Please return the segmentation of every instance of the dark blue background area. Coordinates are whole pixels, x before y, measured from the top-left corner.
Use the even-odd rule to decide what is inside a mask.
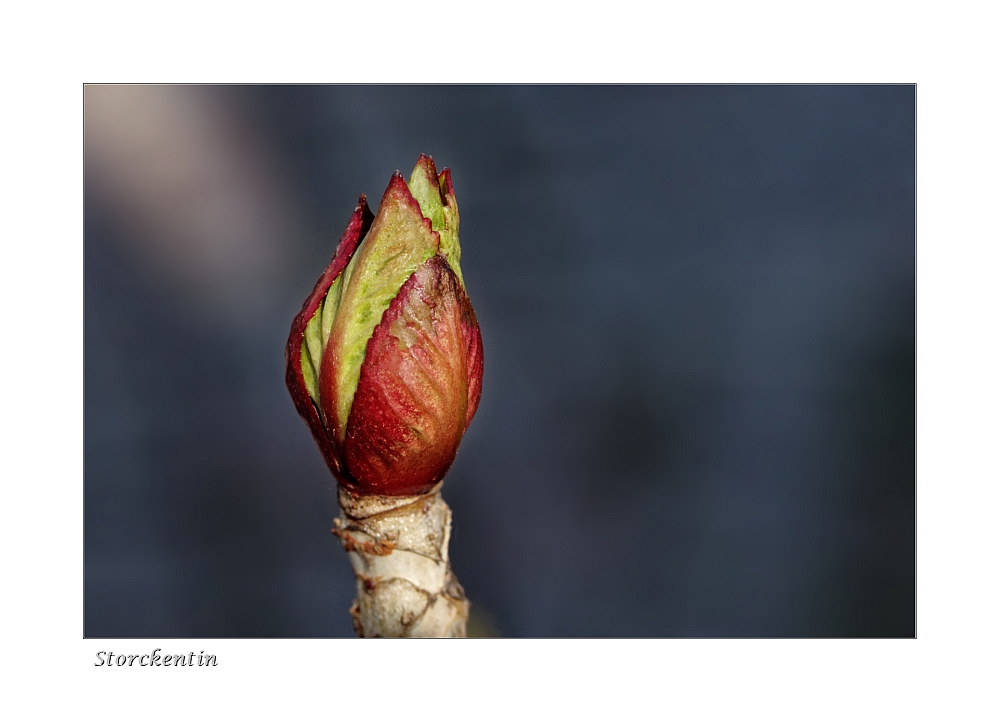
[[[482,403],[443,489],[454,512],[453,565],[473,605],[475,630],[508,636],[912,636],[915,632],[915,92],[912,86],[450,87],[354,87],[215,88],[282,162],[308,220],[303,259],[270,310],[231,330],[208,321],[127,251],[129,232],[111,208],[86,195],[85,250],[85,635],[90,636],[349,636],[353,580],[345,553],[329,531],[336,508],[334,483],[284,387],[282,349],[292,319],[323,269],[362,190],[375,207],[394,169],[408,174],[421,151],[452,170],[461,213],[462,269],[483,332],[485,361]]]

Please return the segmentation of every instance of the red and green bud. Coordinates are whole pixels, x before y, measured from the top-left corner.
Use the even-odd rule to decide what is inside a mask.
[[[466,292],[459,264],[458,209],[448,168],[437,175],[432,158],[421,155],[408,183],[395,172],[374,217],[362,195],[331,262],[296,317],[286,349],[286,381],[299,413],[305,418],[331,470],[342,485],[359,494],[406,495],[426,492],[441,480],[453,462],[462,437],[479,404],[482,373],[482,342],[477,320]]]

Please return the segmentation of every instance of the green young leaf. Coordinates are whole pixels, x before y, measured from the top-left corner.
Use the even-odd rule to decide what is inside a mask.
[[[453,194],[449,194],[445,186],[444,173],[437,177],[432,159],[422,155],[414,169],[407,184],[412,194],[419,204],[422,214],[431,221],[433,230],[439,232],[440,240],[440,254],[445,258],[464,288],[464,281],[459,264],[461,252],[458,235],[458,209]]]
[[[445,223],[440,233],[441,241],[441,252],[456,275],[464,291],[465,288],[464,279],[460,267],[461,248],[459,242],[459,212],[456,198],[450,187],[450,171],[447,169],[438,176],[438,183],[440,187],[441,195],[444,199],[443,211]]]
[[[404,283],[415,271],[419,265],[437,253],[439,248],[438,236],[428,226],[419,207],[401,177],[397,175],[393,178],[383,198],[371,229],[344,271],[339,302],[324,351],[320,377],[321,407],[328,424],[332,422],[338,439],[343,441],[350,412],[368,342],[376,326]]]
[[[433,230],[440,231],[444,228],[446,222],[443,201],[439,185],[433,171],[432,162],[423,155],[415,167],[407,184],[412,195],[418,201],[422,214],[431,221]]]
[[[319,406],[319,380],[323,354],[339,304],[343,278],[345,274],[341,272],[333,282],[328,290],[323,302],[306,325],[301,352],[301,366],[307,391],[314,402]]]
[[[319,393],[318,388],[319,366],[315,361],[317,354],[321,354],[322,346],[319,330],[320,309],[316,313],[308,323],[305,330],[301,350],[300,360],[304,384],[309,395],[315,404],[319,405]]]

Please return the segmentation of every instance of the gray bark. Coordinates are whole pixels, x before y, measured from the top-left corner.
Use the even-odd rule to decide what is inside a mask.
[[[351,561],[357,584],[357,598],[351,610],[356,631],[360,637],[465,637],[469,606],[462,588],[450,567],[448,550],[451,528],[451,511],[441,497],[439,485],[425,495],[401,497],[379,496],[354,496],[341,487],[339,494],[341,517],[334,520],[333,532],[342,542]]]

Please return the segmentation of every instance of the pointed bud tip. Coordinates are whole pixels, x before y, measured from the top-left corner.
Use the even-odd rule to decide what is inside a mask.
[[[408,184],[398,170],[395,171],[385,192],[382,199],[382,204],[386,204],[389,199],[394,198],[397,202],[401,201],[412,208],[421,219],[426,228],[437,238],[439,238],[438,232],[433,230],[432,222],[423,215],[419,202],[414,196],[411,191]]]
[[[401,198],[414,205],[419,209],[419,205],[412,195],[404,178],[398,170],[393,173],[388,186],[383,194],[382,203],[393,197]]]
[[[452,180],[450,168],[445,167],[437,177],[438,183],[446,200],[448,196],[454,196],[454,190],[452,184]]]
[[[434,161],[432,156],[421,153],[418,159],[415,169],[422,167],[431,179],[435,179],[438,175]]]

